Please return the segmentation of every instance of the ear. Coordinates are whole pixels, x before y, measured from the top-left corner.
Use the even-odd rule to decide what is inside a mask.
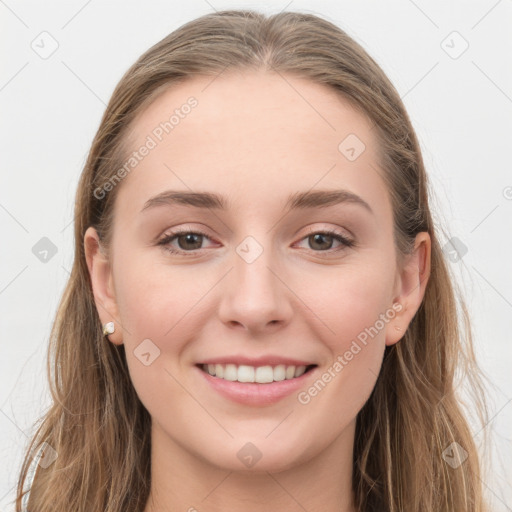
[[[428,232],[422,232],[417,234],[413,252],[407,256],[402,266],[398,271],[396,282],[394,303],[398,303],[402,306],[400,310],[389,324],[386,333],[386,345],[392,345],[398,342],[404,335],[409,325],[420,306],[423,299],[430,274],[431,248],[431,240]]]
[[[102,248],[98,233],[93,227],[89,227],[84,236],[84,247],[86,260],[92,285],[94,298],[99,317],[102,325],[114,321],[115,329],[114,333],[108,335],[108,339],[114,344],[119,345],[123,343],[122,332],[114,290],[112,273],[110,263]]]

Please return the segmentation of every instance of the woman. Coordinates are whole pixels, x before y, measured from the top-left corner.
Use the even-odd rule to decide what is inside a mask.
[[[465,342],[458,323],[456,298],[429,209],[427,180],[418,142],[399,95],[377,64],[343,31],[317,16],[287,12],[268,17],[251,11],[226,11],[201,17],[181,27],[143,54],[120,81],[106,110],[83,171],[76,198],[76,260],[52,330],[53,404],[32,441],[20,477],[16,510],[49,511],[160,511],[279,510],[340,511],[484,511],[478,454],[455,390],[455,370],[466,369],[477,400],[481,398],[466,309],[461,308],[467,331]],[[36,470],[30,486],[31,464]]]

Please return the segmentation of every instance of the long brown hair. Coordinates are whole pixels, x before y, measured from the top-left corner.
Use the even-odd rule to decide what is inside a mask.
[[[93,296],[83,248],[84,233],[89,226],[96,226],[107,248],[112,222],[112,212],[118,186],[99,199],[94,191],[110,180],[123,163],[129,125],[157,96],[177,82],[195,76],[215,76],[227,69],[263,69],[273,73],[292,74],[330,87],[373,122],[379,141],[384,175],[392,201],[396,250],[400,258],[411,251],[416,233],[427,231],[431,238],[431,272],[423,301],[401,342],[386,348],[382,368],[372,395],[358,415],[353,460],[353,488],[357,509],[366,512],[484,511],[479,456],[456,390],[458,370],[470,385],[479,411],[485,408],[481,383],[473,352],[469,316],[445,260],[430,211],[428,183],[418,141],[399,95],[377,63],[351,38],[334,24],[314,15],[289,12],[268,16],[252,11],[225,11],[206,15],[184,25],[145,52],[120,80],[106,109],[92,146],[77,189],[75,213],[75,257],[69,281],[61,300],[51,334],[47,371],[54,403],[42,419],[25,456],[18,485],[15,511],[22,511],[22,503],[28,495],[28,510],[39,512],[114,512],[143,511],[150,491],[150,416],[136,395],[128,371],[123,347],[105,341]],[[31,485],[25,489],[34,460],[34,448],[44,443],[58,455],[49,467],[38,463]],[[443,454],[448,450],[451,457],[458,454],[461,465],[448,464]]]

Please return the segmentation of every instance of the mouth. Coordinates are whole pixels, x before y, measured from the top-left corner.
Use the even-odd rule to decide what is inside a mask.
[[[297,379],[316,368],[317,364],[303,365],[286,365],[282,364],[276,365],[254,366],[230,364],[197,364],[196,366],[205,373],[217,379],[232,382],[262,384],[270,384],[281,381]]]

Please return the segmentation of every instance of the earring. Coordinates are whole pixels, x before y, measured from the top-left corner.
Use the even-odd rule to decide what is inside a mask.
[[[103,335],[106,336],[110,335],[110,334],[114,333],[115,329],[114,322],[109,322],[103,325]]]
[[[395,329],[399,331],[402,331],[403,329],[401,327],[395,326]]]

